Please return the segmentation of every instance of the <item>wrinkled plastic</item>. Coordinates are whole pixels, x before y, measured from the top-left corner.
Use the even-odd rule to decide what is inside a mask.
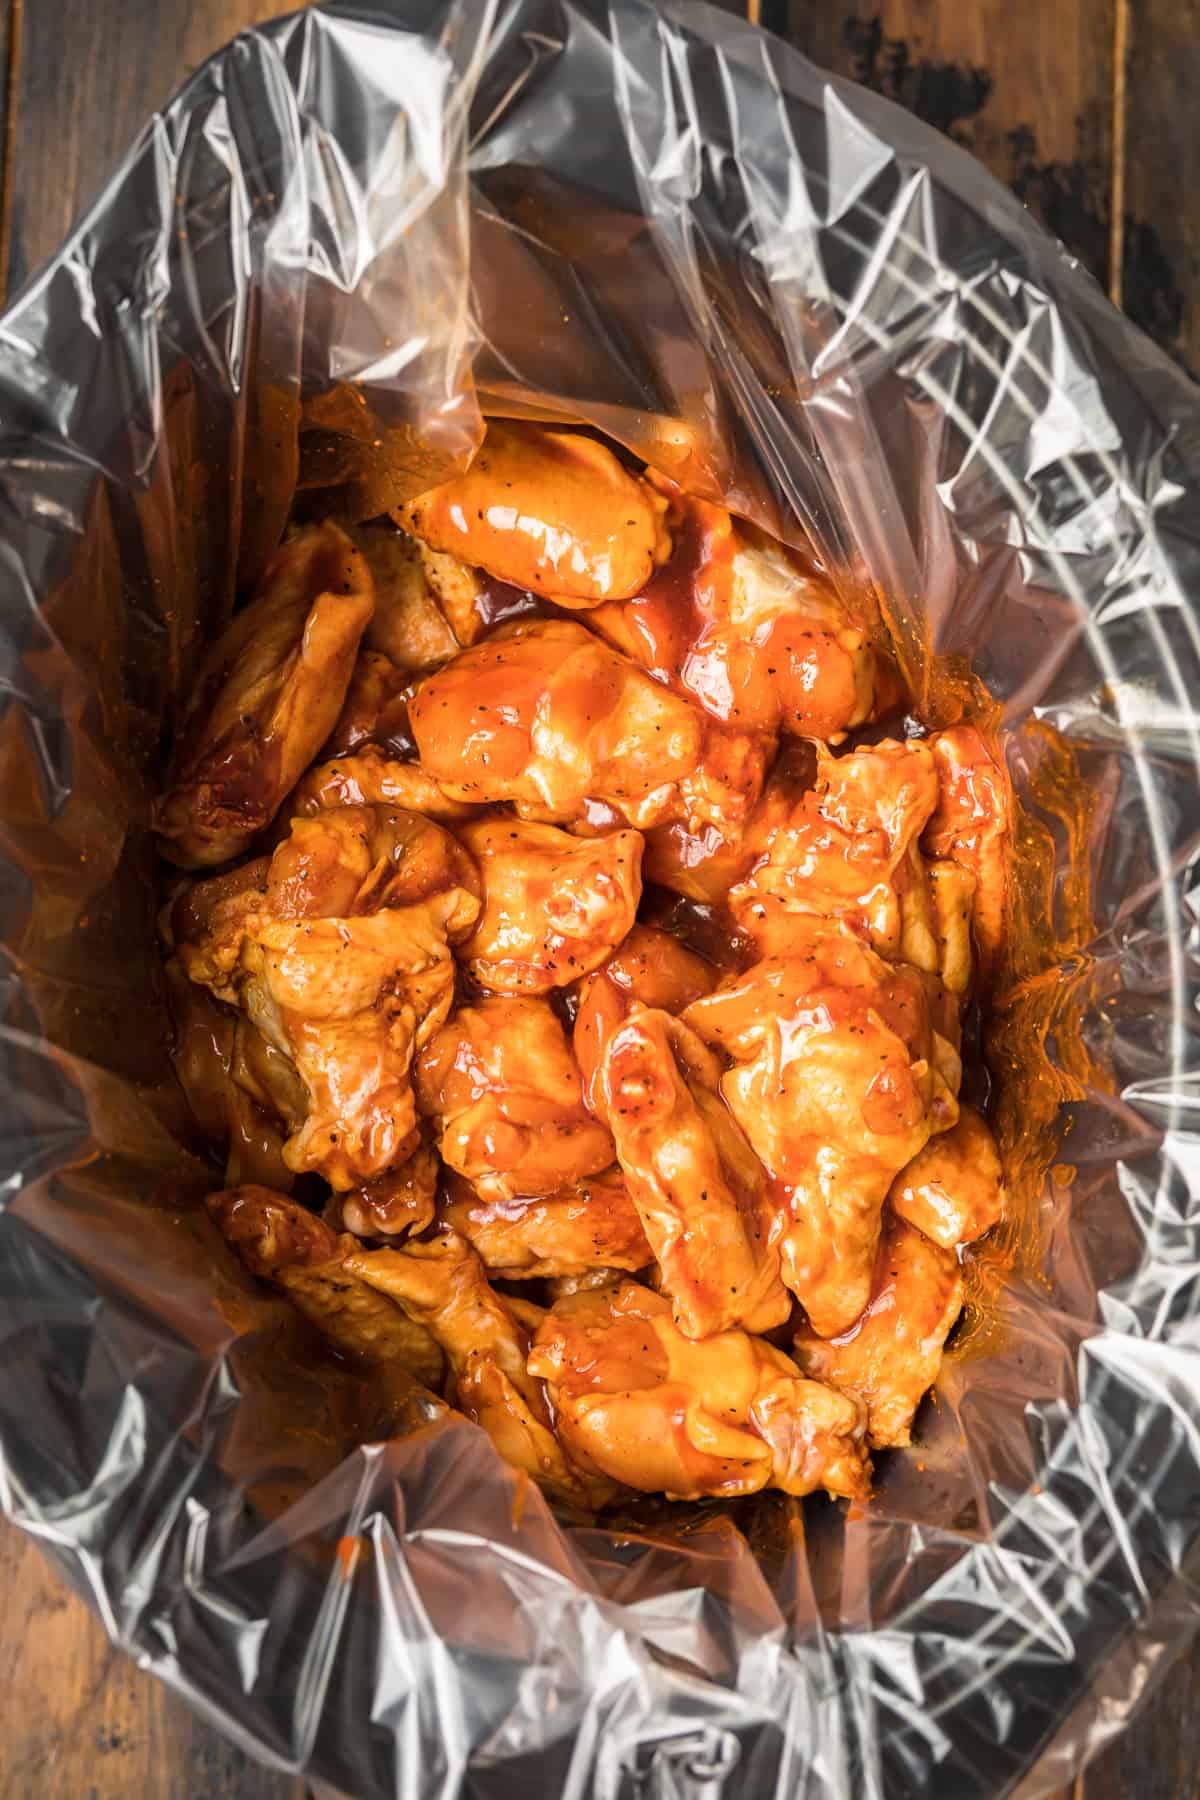
[[[634,0],[396,0],[388,7],[309,13],[243,35],[153,120],[96,207],[0,320],[0,932],[3,938],[0,1437],[5,1511],[40,1540],[119,1642],[255,1755],[343,1795],[813,1796],[1045,1792],[1118,1729],[1200,1620],[1200,1069],[1194,1011],[1200,666],[1200,399],[1005,193],[952,144],[732,18],[680,0],[657,11]],[[343,476],[351,493],[411,493],[471,451],[487,409],[587,421],[877,588],[910,677],[933,713],[945,656],[966,655],[1003,704],[1006,754],[1043,848],[1045,955],[1012,977],[1011,1089],[1059,1162],[1028,1196],[1025,1243],[986,1341],[950,1359],[913,1451],[882,1457],[877,1499],[849,1512],[824,1502],[643,1514],[636,1532],[562,1526],[463,1420],[390,1414],[233,1266],[198,1204],[209,1179],[166,1057],[147,808],[196,658],[277,539],[297,486]],[[1055,805],[1055,728],[1071,742],[1085,783],[1083,814]]]

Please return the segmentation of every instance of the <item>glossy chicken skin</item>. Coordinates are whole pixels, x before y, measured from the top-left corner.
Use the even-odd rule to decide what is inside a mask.
[[[675,697],[573,620],[545,619],[506,625],[420,684],[410,705],[410,722],[424,768],[442,790],[455,799],[479,804],[512,803],[520,817],[552,823],[647,826],[680,817],[732,829],[743,821],[761,790],[766,751],[758,741],[716,731],[696,708]]]
[[[346,1261],[349,1272],[399,1304],[414,1322],[428,1330],[446,1355],[454,1375],[454,1404],[486,1431],[506,1461],[525,1471],[556,1498],[578,1505],[598,1505],[613,1495],[612,1483],[574,1467],[555,1437],[541,1384],[527,1372],[528,1329],[516,1316],[513,1307],[490,1287],[482,1262],[464,1239],[450,1232],[431,1241],[351,1255]]]
[[[336,1229],[352,1232],[359,1238],[390,1238],[418,1234],[434,1222],[441,1165],[435,1149],[428,1142],[421,1142],[399,1168],[360,1188],[333,1194],[323,1216]]]
[[[320,751],[324,758],[340,757],[368,745],[378,745],[382,751],[395,756],[408,755],[413,748],[407,713],[415,678],[380,652],[363,649],[356,659],[340,710]]]
[[[857,1401],[804,1378],[785,1354],[741,1331],[726,1331],[697,1343],[680,1334],[664,1298],[630,1281],[560,1299],[539,1326],[528,1361],[529,1371],[544,1381],[558,1437],[576,1464],[643,1491],[662,1491],[678,1499],[750,1494],[770,1485],[798,1497],[823,1488],[831,1494],[862,1498],[868,1490],[870,1469],[863,1443],[863,1409]]]
[[[438,1214],[441,1221],[469,1241],[491,1273],[506,1279],[557,1278],[580,1275],[595,1269],[635,1271],[649,1264],[653,1256],[621,1170],[614,1168],[543,1197],[511,1201],[482,1200],[464,1180],[452,1176]]]
[[[482,912],[475,930],[459,954],[479,984],[494,993],[539,993],[562,987],[596,968],[633,927],[640,895],[642,840],[636,831],[617,831],[593,838],[577,838],[555,827],[499,817],[462,825],[457,834],[479,868],[482,885]]]
[[[925,831],[924,846],[929,855],[954,861],[975,877],[972,910],[973,934],[983,980],[991,979],[1003,942],[1008,910],[1008,887],[1011,846],[1012,795],[1008,775],[999,754],[990,748],[983,734],[972,726],[958,726],[935,734],[930,740],[939,782],[937,805]]]
[[[263,1107],[236,1079],[239,1014],[217,1002],[207,990],[189,980],[176,958],[170,958],[164,966],[173,1030],[172,1062],[189,1105],[207,1141],[225,1155],[228,1183],[255,1182],[287,1192],[294,1177],[283,1160],[283,1133],[277,1116]]]
[[[450,943],[468,933],[478,914],[477,881],[465,850],[442,828],[398,808],[333,808],[294,823],[291,835],[273,854],[264,888],[225,896],[208,909],[209,929],[180,942],[180,958],[192,979],[206,982],[218,997],[242,1006],[262,1034],[294,1064],[307,1094],[307,1115],[284,1149],[289,1168],[322,1174],[336,1190],[354,1189],[398,1167],[416,1147],[417,1135],[410,1071],[413,1054],[446,1017],[453,998],[454,972]],[[191,911],[204,913],[204,899],[192,897]]]
[[[670,933],[637,923],[599,969],[580,984],[572,1044],[584,1079],[584,1089],[589,1105],[596,1106],[595,1079],[608,1038],[636,1006],[678,1013],[691,1001],[712,990],[718,980],[715,970]]]
[[[394,759],[378,746],[365,745],[356,752],[314,765],[292,794],[288,810],[293,817],[308,817],[323,809],[340,806],[379,805],[401,808],[439,822],[457,822],[471,817],[477,809],[447,797],[424,769],[415,763]]]
[[[352,1272],[347,1261],[360,1248],[352,1236],[339,1236],[308,1210],[262,1186],[244,1185],[209,1196],[207,1207],[216,1225],[251,1274],[281,1289],[319,1332],[341,1353],[367,1364],[399,1363],[425,1384],[435,1387],[442,1377],[442,1356],[429,1332]]]
[[[867,1305],[884,1200],[893,1179],[935,1132],[949,1127],[957,1115],[958,1058],[933,1030],[928,979],[906,966],[892,968],[848,932],[816,920],[805,952],[763,961],[687,1008],[683,1018],[707,1043],[731,1056],[734,1064],[721,1079],[721,1093],[771,1177],[783,1227],[779,1244],[784,1280],[805,1307],[815,1332],[830,1337],[848,1328]]]
[[[690,1030],[665,1012],[638,1007],[606,1039],[594,1086],[596,1108],[611,1128],[619,1162],[659,1268],[662,1287],[673,1303],[675,1322],[688,1338],[699,1338],[740,1325],[755,1332],[768,1330],[786,1320],[792,1303],[780,1277],[778,1216],[766,1196],[763,1169],[716,1092],[721,1066]]]
[[[300,532],[283,546],[267,569],[253,599],[235,618],[215,647],[197,683],[197,697],[182,730],[172,785],[157,808],[155,826],[163,855],[185,868],[210,867],[239,855],[269,823],[333,727],[345,697],[360,639],[374,612],[373,583],[363,559],[339,527],[328,523]]]
[[[956,1257],[889,1211],[885,1215],[868,1305],[863,1314],[845,1333],[827,1341],[804,1329],[795,1338],[795,1357],[806,1373],[860,1399],[867,1407],[869,1441],[874,1449],[909,1445],[912,1423],[921,1400],[936,1379],[941,1366],[945,1341],[963,1306],[963,1281]]]
[[[877,658],[868,640],[831,587],[789,553],[719,507],[683,493],[657,476],[655,483],[671,496],[667,520],[675,545],[672,556],[630,600],[596,610],[591,621],[615,646],[700,705],[722,724],[743,731],[792,734],[829,739],[869,717],[876,696]]]
[[[507,1201],[552,1194],[609,1168],[615,1159],[611,1134],[584,1106],[579,1070],[560,1021],[547,1000],[527,997],[488,998],[475,1006],[463,1007],[434,1035],[418,1061],[416,1077],[422,1111],[438,1123],[441,1157],[487,1201]]]
[[[983,1236],[1003,1215],[1005,1198],[1002,1166],[994,1138],[986,1122],[974,1108],[962,1106],[956,1125],[932,1139],[896,1177],[888,1197],[894,1213],[948,1251]]]
[[[526,423],[492,420],[473,462],[464,473],[408,502],[396,515],[403,526],[434,549],[484,569],[504,582],[556,599],[560,604],[590,607],[637,593],[671,549],[664,523],[666,503],[647,482],[626,471],[610,450],[589,437]]]
[[[799,795],[786,786],[771,785],[745,836],[755,854],[748,875],[730,892],[730,906],[740,926],[754,938],[763,955],[786,954],[796,914],[846,920],[882,954],[933,973],[938,968],[938,949],[932,926],[926,871],[917,843],[939,799],[934,755],[926,743],[887,741],[838,758],[819,748],[815,787]]]

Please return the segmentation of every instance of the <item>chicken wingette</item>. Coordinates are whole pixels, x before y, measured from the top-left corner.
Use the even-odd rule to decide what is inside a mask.
[[[578,1467],[634,1488],[682,1499],[750,1494],[769,1486],[797,1496],[823,1489],[834,1495],[865,1497],[871,1473],[864,1442],[864,1407],[856,1399],[805,1378],[785,1354],[740,1330],[727,1330],[697,1343],[679,1332],[666,1299],[628,1280],[559,1299],[538,1328],[528,1360],[528,1372],[544,1380],[558,1439]]]
[[[301,531],[285,543],[267,569],[253,599],[236,616],[211,653],[197,680],[193,702],[181,731],[171,785],[156,809],[155,826],[163,856],[186,868],[211,867],[241,854],[271,821],[333,727],[343,703],[360,640],[372,616],[375,590],[364,559],[338,526],[329,522]]]
[[[948,1128],[957,1116],[958,1057],[934,1029],[930,979],[910,967],[889,965],[847,930],[813,919],[807,948],[788,957],[764,960],[687,1007],[683,1020],[709,1044],[733,1058],[720,1091],[767,1171],[783,1225],[779,1243],[784,1280],[807,1310],[814,1330],[827,1337],[847,1329],[867,1305],[884,1200],[893,1179],[934,1132]]]

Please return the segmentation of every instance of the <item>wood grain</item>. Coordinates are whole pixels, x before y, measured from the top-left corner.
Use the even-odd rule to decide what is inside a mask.
[[[1140,0],[1130,13],[1128,46],[1123,277],[1123,304],[1140,325],[1195,372],[1200,372],[1200,152],[1196,107],[1200,89],[1200,0]]]
[[[750,14],[820,62],[901,102],[972,150],[1103,280],[1112,279],[1114,245],[1124,299],[1133,316],[1175,354],[1200,366],[1200,139],[1192,117],[1200,82],[1200,0],[1111,0],[744,0]],[[263,1772],[194,1718],[182,1702],[109,1645],[99,1625],[28,1540],[6,1525],[0,1528],[0,1581],[8,1603],[8,1628],[0,1642],[0,1792],[6,1799],[148,1800],[300,1800],[303,1785]],[[96,0],[82,38],[70,0],[0,0],[0,69],[16,49],[9,94],[0,93],[0,135],[7,147],[0,198],[0,278],[11,288],[54,249],[150,113],[198,63],[246,24],[291,10],[298,0]],[[1057,1800],[1193,1800],[1200,1794],[1200,1654],[1177,1664],[1139,1721]],[[25,14],[23,43],[12,35],[13,8]],[[1128,25],[1127,59],[1113,60]]]
[[[898,101],[978,156],[1104,283],[1108,273],[1110,219],[1113,7],[1114,0],[841,0],[787,0],[789,39],[818,62]]]

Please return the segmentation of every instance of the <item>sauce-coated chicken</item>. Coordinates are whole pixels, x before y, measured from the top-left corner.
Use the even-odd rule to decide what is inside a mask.
[[[435,1147],[422,1140],[399,1168],[359,1188],[332,1194],[323,1216],[334,1229],[352,1232],[359,1238],[398,1238],[423,1231],[434,1221],[441,1167]]]
[[[283,1132],[277,1112],[265,1109],[237,1080],[239,1015],[189,979],[174,956],[164,966],[173,1031],[172,1062],[189,1105],[207,1140],[226,1155],[225,1180],[232,1186],[246,1181],[288,1191],[294,1178],[283,1159]]]
[[[833,1495],[866,1496],[871,1469],[864,1450],[863,1409],[855,1400],[804,1378],[785,1354],[741,1331],[726,1331],[697,1343],[680,1334],[663,1297],[630,1281],[559,1300],[538,1329],[527,1366],[545,1382],[559,1439],[578,1466],[644,1491],[663,1491],[676,1498],[745,1495],[770,1486],[801,1496],[823,1488]]]
[[[689,1002],[713,990],[718,973],[669,933],[637,923],[600,968],[580,985],[572,1044],[580,1066],[589,1105],[596,1106],[595,1078],[608,1039],[635,1007],[647,1007],[678,1015]]]
[[[622,1173],[616,1167],[547,1196],[510,1201],[481,1199],[462,1178],[450,1177],[446,1198],[439,1207],[438,1218],[469,1241],[491,1273],[506,1279],[557,1278],[575,1276],[597,1269],[636,1271],[651,1263],[652,1253]]]
[[[719,731],[698,709],[663,688],[573,620],[545,619],[505,626],[420,684],[409,707],[410,723],[424,769],[451,798],[478,804],[512,803],[521,817],[552,823],[626,824],[639,828],[679,818],[734,829],[745,819],[761,789],[766,754],[760,741]]]
[[[437,1386],[443,1373],[442,1357],[429,1331],[352,1272],[348,1261],[361,1249],[355,1237],[337,1234],[308,1210],[263,1187],[245,1185],[209,1196],[207,1206],[216,1225],[251,1274],[280,1288],[320,1333],[341,1353],[368,1364],[399,1363],[427,1385]]]
[[[982,979],[990,980],[1003,942],[1007,917],[1012,805],[1009,778],[1000,757],[991,750],[982,734],[972,726],[959,726],[936,733],[930,741],[939,780],[938,803],[925,831],[924,846],[930,856],[949,859],[973,874],[972,925]]]
[[[609,1168],[614,1160],[613,1138],[584,1105],[580,1074],[560,1019],[546,1000],[526,997],[487,998],[478,1005],[462,1008],[433,1037],[417,1062],[417,1084],[422,1110],[439,1123],[441,1156],[486,1200],[503,1201],[549,1195]]]
[[[414,1322],[427,1329],[445,1354],[453,1371],[455,1405],[489,1434],[503,1458],[523,1470],[555,1497],[577,1505],[597,1505],[613,1493],[611,1482],[575,1468],[555,1437],[541,1384],[526,1370],[529,1332],[506,1301],[491,1288],[481,1261],[464,1239],[451,1232],[430,1241],[349,1256],[348,1272],[396,1302]]]
[[[324,758],[340,757],[369,745],[378,745],[383,752],[399,756],[411,753],[412,745],[407,709],[416,678],[380,652],[363,649],[357,657],[340,711],[320,751]]]
[[[659,483],[670,496],[668,523],[675,545],[671,558],[627,601],[598,609],[589,621],[622,651],[705,708],[718,722],[738,730],[831,738],[869,717],[876,698],[878,659],[867,638],[829,584],[803,568],[792,554],[714,504],[684,495],[668,481]]]
[[[356,752],[314,765],[292,794],[288,810],[293,817],[309,816],[325,808],[375,804],[402,808],[440,822],[454,822],[470,818],[476,809],[447,797],[420,765],[392,758],[376,745],[365,745]]]
[[[641,891],[642,838],[636,831],[619,831],[582,839],[555,827],[508,818],[489,818],[460,826],[458,835],[478,865],[482,886],[482,913],[473,933],[460,954],[479,985],[495,993],[541,993],[565,986],[596,968],[633,927]]]
[[[962,1308],[963,1282],[956,1257],[889,1212],[885,1214],[868,1304],[862,1316],[844,1333],[827,1341],[804,1329],[795,1336],[795,1359],[808,1374],[860,1399],[867,1407],[869,1442],[877,1449],[907,1445],[911,1440],[911,1426],[921,1399],[937,1378],[947,1337]]]
[[[478,915],[477,879],[466,851],[442,828],[397,808],[345,806],[295,821],[290,836],[276,849],[264,880],[259,864],[249,890],[224,891],[215,899],[194,892],[177,911],[179,956],[191,979],[205,982],[220,999],[243,1006],[256,1028],[295,1066],[307,1096],[307,1114],[284,1148],[289,1168],[322,1174],[334,1189],[354,1189],[398,1167],[416,1147],[417,1129],[410,1070],[414,1052],[447,1016],[453,998],[454,966],[450,945],[467,934]]]
[[[462,648],[430,588],[422,556],[422,547],[410,536],[388,525],[374,524],[355,527],[350,535],[366,561],[374,582],[375,610],[364,637],[369,648],[385,655],[393,666],[408,673],[425,670],[450,659]]]
[[[185,868],[207,868],[238,856],[269,823],[330,732],[342,707],[359,643],[374,611],[373,583],[363,558],[339,527],[328,522],[299,533],[283,546],[267,569],[254,599],[237,615],[212,652],[197,682],[196,698],[182,731],[172,785],[157,809],[155,825],[163,855]]]
[[[780,1276],[778,1214],[767,1198],[763,1168],[717,1093],[721,1065],[688,1028],[665,1012],[638,1007],[606,1039],[594,1083],[595,1105],[612,1130],[617,1156],[659,1268],[662,1287],[673,1303],[676,1324],[689,1339],[739,1326],[763,1332],[786,1320],[791,1302]]]
[[[925,742],[886,742],[837,758],[819,749],[815,787],[797,797],[789,787],[771,785],[745,836],[754,856],[748,875],[729,894],[734,917],[765,955],[786,954],[797,914],[846,920],[882,954],[933,973],[938,967],[938,947],[933,933],[926,871],[917,843],[939,800],[935,756]]]
[[[1003,1172],[997,1147],[989,1127],[974,1108],[963,1106],[954,1127],[932,1139],[896,1177],[888,1197],[894,1212],[942,1248],[951,1249],[978,1239],[1002,1217],[1004,1208]]]
[[[893,1179],[935,1131],[946,1129],[957,1117],[957,1056],[936,1041],[927,979],[911,967],[891,967],[847,931],[813,920],[808,948],[787,958],[766,959],[688,1007],[683,1018],[706,1042],[732,1056],[733,1065],[721,1079],[721,1092],[771,1177],[783,1224],[780,1248],[784,1280],[805,1307],[815,1332],[829,1337],[850,1327],[868,1301],[883,1203]]]
[[[484,569],[506,583],[556,599],[561,604],[587,607],[636,594],[671,549],[665,525],[666,502],[647,482],[627,471],[609,449],[589,437],[525,423],[493,420],[468,471],[410,501],[396,514],[402,525],[433,548]]]

